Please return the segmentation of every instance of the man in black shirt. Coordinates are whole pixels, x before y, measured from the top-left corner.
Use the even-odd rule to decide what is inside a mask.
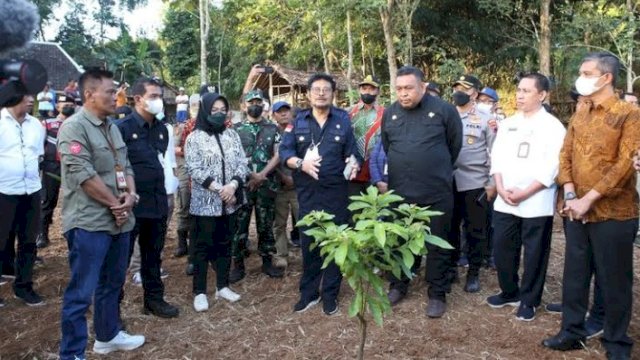
[[[162,92],[161,85],[152,79],[142,78],[135,83],[132,90],[135,102],[135,110],[117,125],[127,146],[128,157],[133,169],[136,187],[140,199],[134,209],[136,224],[131,236],[129,259],[133,251],[134,241],[138,235],[141,255],[141,274],[144,293],[144,312],[163,317],[176,317],[179,313],[178,309],[164,301],[164,286],[160,276],[161,256],[165,238],[168,212],[168,204],[164,181],[164,171],[157,155],[166,153],[168,145],[168,131],[166,126],[156,119],[156,115],[163,111]]]
[[[453,206],[453,167],[462,146],[462,127],[460,118],[455,108],[449,104],[433,96],[425,94],[425,85],[422,81],[423,73],[417,68],[406,66],[397,71],[396,89],[398,100],[384,111],[381,134],[383,146],[388,158],[389,188],[405,198],[406,202],[426,206],[445,213],[431,219],[430,228],[433,235],[446,239],[449,231]],[[429,285],[428,293],[429,303],[426,310],[427,316],[434,318],[440,318],[446,310],[446,293],[450,291],[452,276],[451,261],[452,251],[426,243],[428,250],[426,272],[426,280]],[[404,275],[402,279],[392,278],[389,299],[393,306],[405,297],[408,289],[409,281]],[[420,265],[420,257],[416,257],[413,271],[417,271]]]

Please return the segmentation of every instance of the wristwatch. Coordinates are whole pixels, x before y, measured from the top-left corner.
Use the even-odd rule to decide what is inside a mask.
[[[576,194],[573,192],[568,192],[564,194],[564,199],[565,201],[569,200],[573,200],[577,198]]]
[[[140,197],[137,193],[131,193],[129,194],[135,198],[135,200],[134,204],[137,205],[139,203]]]
[[[303,162],[303,159],[298,159],[295,164],[295,169],[297,170],[301,170]]]

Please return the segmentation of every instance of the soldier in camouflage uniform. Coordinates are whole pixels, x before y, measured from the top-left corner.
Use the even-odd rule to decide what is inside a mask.
[[[284,269],[272,265],[272,255],[275,251],[275,242],[272,228],[275,216],[275,197],[279,186],[274,171],[278,164],[279,158],[277,153],[280,137],[277,126],[262,117],[263,107],[263,98],[260,90],[252,90],[245,95],[246,119],[242,122],[235,125],[235,129],[239,135],[246,155],[251,173],[247,185],[247,205],[240,209],[237,215],[238,222],[232,246],[232,254],[234,265],[230,275],[230,282],[234,283],[245,277],[244,258],[248,255],[247,246],[252,211],[255,207],[257,234],[258,232],[258,249],[263,261],[262,272],[271,277],[283,277]]]

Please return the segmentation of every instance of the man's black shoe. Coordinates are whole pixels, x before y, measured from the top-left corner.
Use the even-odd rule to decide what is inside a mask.
[[[163,300],[155,300],[153,301],[145,302],[143,310],[144,314],[149,315],[147,314],[152,314],[159,317],[166,318],[171,318],[178,317],[179,313],[179,309]]]
[[[464,291],[470,293],[474,293],[479,292],[481,288],[480,285],[479,276],[477,275],[467,275],[466,283],[464,289]]]
[[[191,276],[193,276],[194,272],[194,265],[192,263],[188,263],[188,264],[185,271],[186,275]]]
[[[4,307],[5,305],[4,301],[1,297],[0,299],[0,308]]]
[[[622,354],[607,352],[606,354],[607,360],[630,360],[631,358],[632,357],[628,354]]]
[[[50,242],[47,235],[44,233],[42,233],[38,235],[36,242],[36,246],[39,250],[40,249],[47,247],[50,243]]]
[[[553,350],[563,351],[578,350],[584,348],[584,338],[570,338],[562,334],[557,335],[543,340],[542,345]]]
[[[270,277],[275,278],[282,278],[284,275],[284,269],[282,268],[276,267],[273,265],[271,256],[263,256],[262,272]]]
[[[426,315],[430,318],[439,318],[443,316],[446,311],[446,303],[442,300],[431,298],[428,303],[426,310]]]
[[[323,305],[323,311],[326,315],[330,316],[336,314],[338,311],[338,303],[336,299],[322,299]]]
[[[561,314],[562,312],[562,304],[560,303],[550,303],[546,305],[545,306],[545,310],[548,312],[552,313],[556,313]]]
[[[14,286],[14,291],[15,297],[21,299],[26,305],[31,306],[40,306],[45,304],[41,297],[31,288],[26,289],[16,288]]]
[[[229,283],[232,284],[236,283],[243,279],[246,276],[244,262],[245,261],[242,260],[238,261],[234,261],[234,265],[230,272],[229,279]]]
[[[392,288],[388,293],[387,296],[391,306],[394,306],[398,304],[401,300],[405,298],[406,294],[397,289]]]
[[[294,312],[299,313],[305,312],[320,302],[320,296],[317,296],[315,299],[309,300],[302,298],[294,305]]]
[[[188,232],[183,230],[177,232],[178,238],[178,245],[173,255],[173,256],[177,258],[185,256],[188,254],[188,247],[187,242]]]

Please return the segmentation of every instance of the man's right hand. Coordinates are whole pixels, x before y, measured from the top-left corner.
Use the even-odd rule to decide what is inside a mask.
[[[316,180],[319,180],[318,175],[320,164],[321,166],[322,157],[317,157],[319,158],[311,159],[307,159],[303,160],[301,170]]]
[[[381,194],[383,194],[387,192],[388,190],[388,184],[385,182],[384,182],[381,181],[376,183],[376,186]]]
[[[640,171],[640,150],[638,150],[633,158],[633,166],[636,171]]]

